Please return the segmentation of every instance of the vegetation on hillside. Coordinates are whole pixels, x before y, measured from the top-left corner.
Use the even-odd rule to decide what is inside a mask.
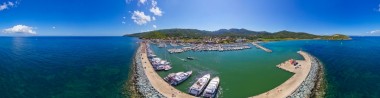
[[[194,41],[198,41],[202,39],[213,38],[222,38],[226,39],[224,41],[230,42],[235,40],[238,39],[242,38],[250,40],[261,40],[265,41],[282,40],[287,40],[308,39],[317,39],[338,40],[345,40],[350,39],[349,37],[345,35],[337,34],[330,36],[323,36],[311,34],[303,32],[295,32],[283,30],[283,31],[276,32],[272,33],[264,31],[252,31],[244,29],[222,29],[215,31],[209,31],[193,29],[161,29],[163,30],[158,30],[146,32],[132,34],[126,35],[124,36],[130,36],[142,38],[147,39],[177,39]]]

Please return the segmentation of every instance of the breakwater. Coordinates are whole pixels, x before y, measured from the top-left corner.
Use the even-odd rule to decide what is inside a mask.
[[[133,85],[135,89],[138,93],[140,95],[133,95],[136,96],[148,98],[163,98],[165,97],[156,90],[154,88],[150,83],[144,71],[143,64],[142,66],[141,53],[141,47],[138,48],[134,60],[134,64],[135,64],[133,69],[136,71],[134,71],[133,82],[134,82]]]
[[[323,97],[324,95],[324,89],[322,88],[324,84],[325,80],[324,82],[323,66],[318,59],[313,56],[310,55],[310,54],[306,54],[309,55],[311,63],[311,68],[309,73],[307,77],[297,89],[290,95],[286,98],[302,98],[319,97]]]
[[[271,52],[273,51],[269,49],[262,46],[255,42],[252,42],[252,45],[256,46],[256,47],[261,49],[267,52]]]

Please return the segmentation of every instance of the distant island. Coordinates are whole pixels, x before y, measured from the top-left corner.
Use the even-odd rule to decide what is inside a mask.
[[[312,39],[335,40],[347,40],[352,39],[348,36],[340,34],[336,34],[328,36],[324,35],[316,35],[303,32],[297,32],[289,31],[285,30],[276,32],[258,31],[253,31],[245,29],[222,29],[215,31],[210,31],[194,29],[179,29],[175,28],[177,29],[164,29],[138,33],[123,35],[125,36],[140,37],[138,38],[145,39],[155,39],[178,40],[182,40],[186,42],[203,42],[206,40],[218,43],[233,43],[239,41],[270,41],[291,40]]]

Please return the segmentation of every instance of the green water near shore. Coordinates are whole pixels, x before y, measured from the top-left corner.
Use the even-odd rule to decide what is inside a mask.
[[[187,93],[188,88],[196,81],[196,79],[207,73],[211,73],[212,77],[219,76],[221,80],[221,86],[219,92],[219,97],[230,98],[235,97],[233,98],[247,97],[257,95],[272,89],[281,84],[293,75],[292,73],[282,70],[275,66],[291,58],[296,59],[303,59],[300,55],[296,53],[299,49],[299,47],[293,47],[285,48],[281,45],[275,44],[277,42],[271,42],[262,44],[266,47],[268,47],[274,51],[273,53],[268,53],[262,50],[255,48],[245,50],[220,52],[215,51],[207,52],[187,52],[176,54],[169,54],[165,48],[159,48],[155,45],[151,45],[151,48],[158,56],[171,62],[173,68],[169,71],[162,71],[158,72],[161,77],[164,77],[170,73],[184,71],[192,70],[193,74],[190,78],[175,88]],[[190,56],[195,57],[197,60],[187,60],[187,62],[180,60]]]

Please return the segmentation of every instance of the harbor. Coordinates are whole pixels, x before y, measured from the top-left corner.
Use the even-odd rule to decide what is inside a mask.
[[[216,76],[221,77],[222,81],[220,82],[221,87],[214,92],[218,93],[214,96],[225,97],[230,97],[234,96],[241,97],[247,97],[255,95],[259,95],[264,92],[269,91],[274,88],[285,83],[289,79],[294,77],[294,74],[290,73],[291,70],[282,72],[280,71],[273,71],[269,73],[263,69],[256,67],[254,73],[259,72],[266,72],[266,74],[250,74],[251,79],[238,78],[234,78],[231,74],[244,76],[238,72],[230,73],[228,72],[236,70],[243,71],[246,69],[254,69],[252,68],[239,69],[244,66],[248,66],[243,63],[236,64],[234,67],[228,67],[228,70],[215,70],[213,66],[217,69],[219,65],[225,66],[226,65],[233,65],[233,62],[240,61],[244,61],[249,60],[257,63],[250,63],[253,64],[261,64],[260,62],[265,65],[269,64],[274,66],[280,64],[275,62],[282,62],[285,60],[278,59],[275,57],[269,56],[274,54],[268,54],[264,52],[258,52],[258,49],[250,49],[249,51],[235,52],[220,52],[216,51],[204,52],[186,52],[179,54],[171,54],[166,51],[165,48],[161,48],[156,45],[151,45],[150,48],[154,53],[153,57],[161,57],[161,60],[167,60],[173,68],[167,71],[155,71],[154,67],[152,73],[156,73],[160,78],[160,80],[153,80],[156,81],[162,81],[167,87],[159,87],[162,88],[173,88],[175,93],[170,93],[162,94],[162,96],[170,97],[174,95],[175,96],[189,96],[194,97],[194,95],[189,94],[191,88],[200,78],[208,73],[212,75],[208,79],[209,83],[204,85],[206,86],[201,86],[203,92],[195,95],[198,96],[207,96],[206,91],[213,91],[211,90],[207,90],[207,86],[210,85],[212,79],[216,77]],[[273,80],[273,78],[267,80],[259,77],[265,77],[269,75],[275,75],[277,80]],[[302,59],[297,56],[295,52],[291,53],[285,53],[295,59]],[[252,53],[255,53],[257,55],[261,55],[262,59],[255,59],[252,61]],[[184,62],[180,59],[186,59],[186,56],[197,60]],[[170,74],[176,74],[177,77],[172,77],[169,83],[165,78],[170,76]],[[218,63],[214,61],[217,59],[224,59],[223,63]],[[250,81],[253,80],[257,80],[254,78],[259,78],[263,81]],[[227,84],[223,83],[240,83],[235,85]],[[209,58],[209,56],[215,56],[218,58]],[[188,73],[190,70],[192,74],[189,75],[184,73]],[[150,56],[147,53],[148,63]],[[245,91],[241,91],[237,89],[245,89]],[[269,57],[273,59],[264,59]],[[284,82],[275,82],[279,80]],[[288,58],[286,61],[290,62]],[[159,89],[156,91],[160,93]],[[180,93],[182,95],[175,95]],[[148,48],[147,51],[151,51]],[[223,53],[226,56],[222,56]],[[223,58],[219,58],[220,55]],[[223,74],[218,72],[224,72]],[[208,67],[205,69],[206,65]],[[225,80],[227,82],[222,82]],[[152,63],[150,66],[152,67]],[[278,67],[274,67],[278,69]]]
[[[168,49],[168,52],[171,53],[180,53],[188,51],[217,51],[221,52],[226,51],[234,51],[239,50],[250,49],[251,47],[247,44],[190,44],[189,46],[185,46],[177,48],[178,47],[174,46],[172,46],[176,48],[174,48]]]
[[[203,97],[215,97],[217,93],[217,90],[219,86],[219,81],[220,81],[218,77],[209,83],[211,76],[210,74],[207,74],[197,80],[189,89],[188,93],[196,97],[202,96]],[[151,49],[150,46],[151,45],[147,43],[146,45],[145,43],[147,53],[148,55],[149,62],[151,63],[153,68],[157,71],[164,70],[166,71],[171,69],[172,68],[169,62],[158,57],[154,53]],[[187,80],[192,74],[192,72],[191,70],[186,72],[181,72],[171,73],[164,78],[163,79],[169,84],[173,86],[176,86]],[[169,44],[174,47],[179,45],[171,43]],[[187,57],[188,60],[194,60],[194,58],[192,57]],[[165,45],[159,44],[158,48],[159,47],[162,48],[162,46],[166,46]],[[206,89],[207,86],[207,91]],[[174,96],[176,95],[171,95]]]

